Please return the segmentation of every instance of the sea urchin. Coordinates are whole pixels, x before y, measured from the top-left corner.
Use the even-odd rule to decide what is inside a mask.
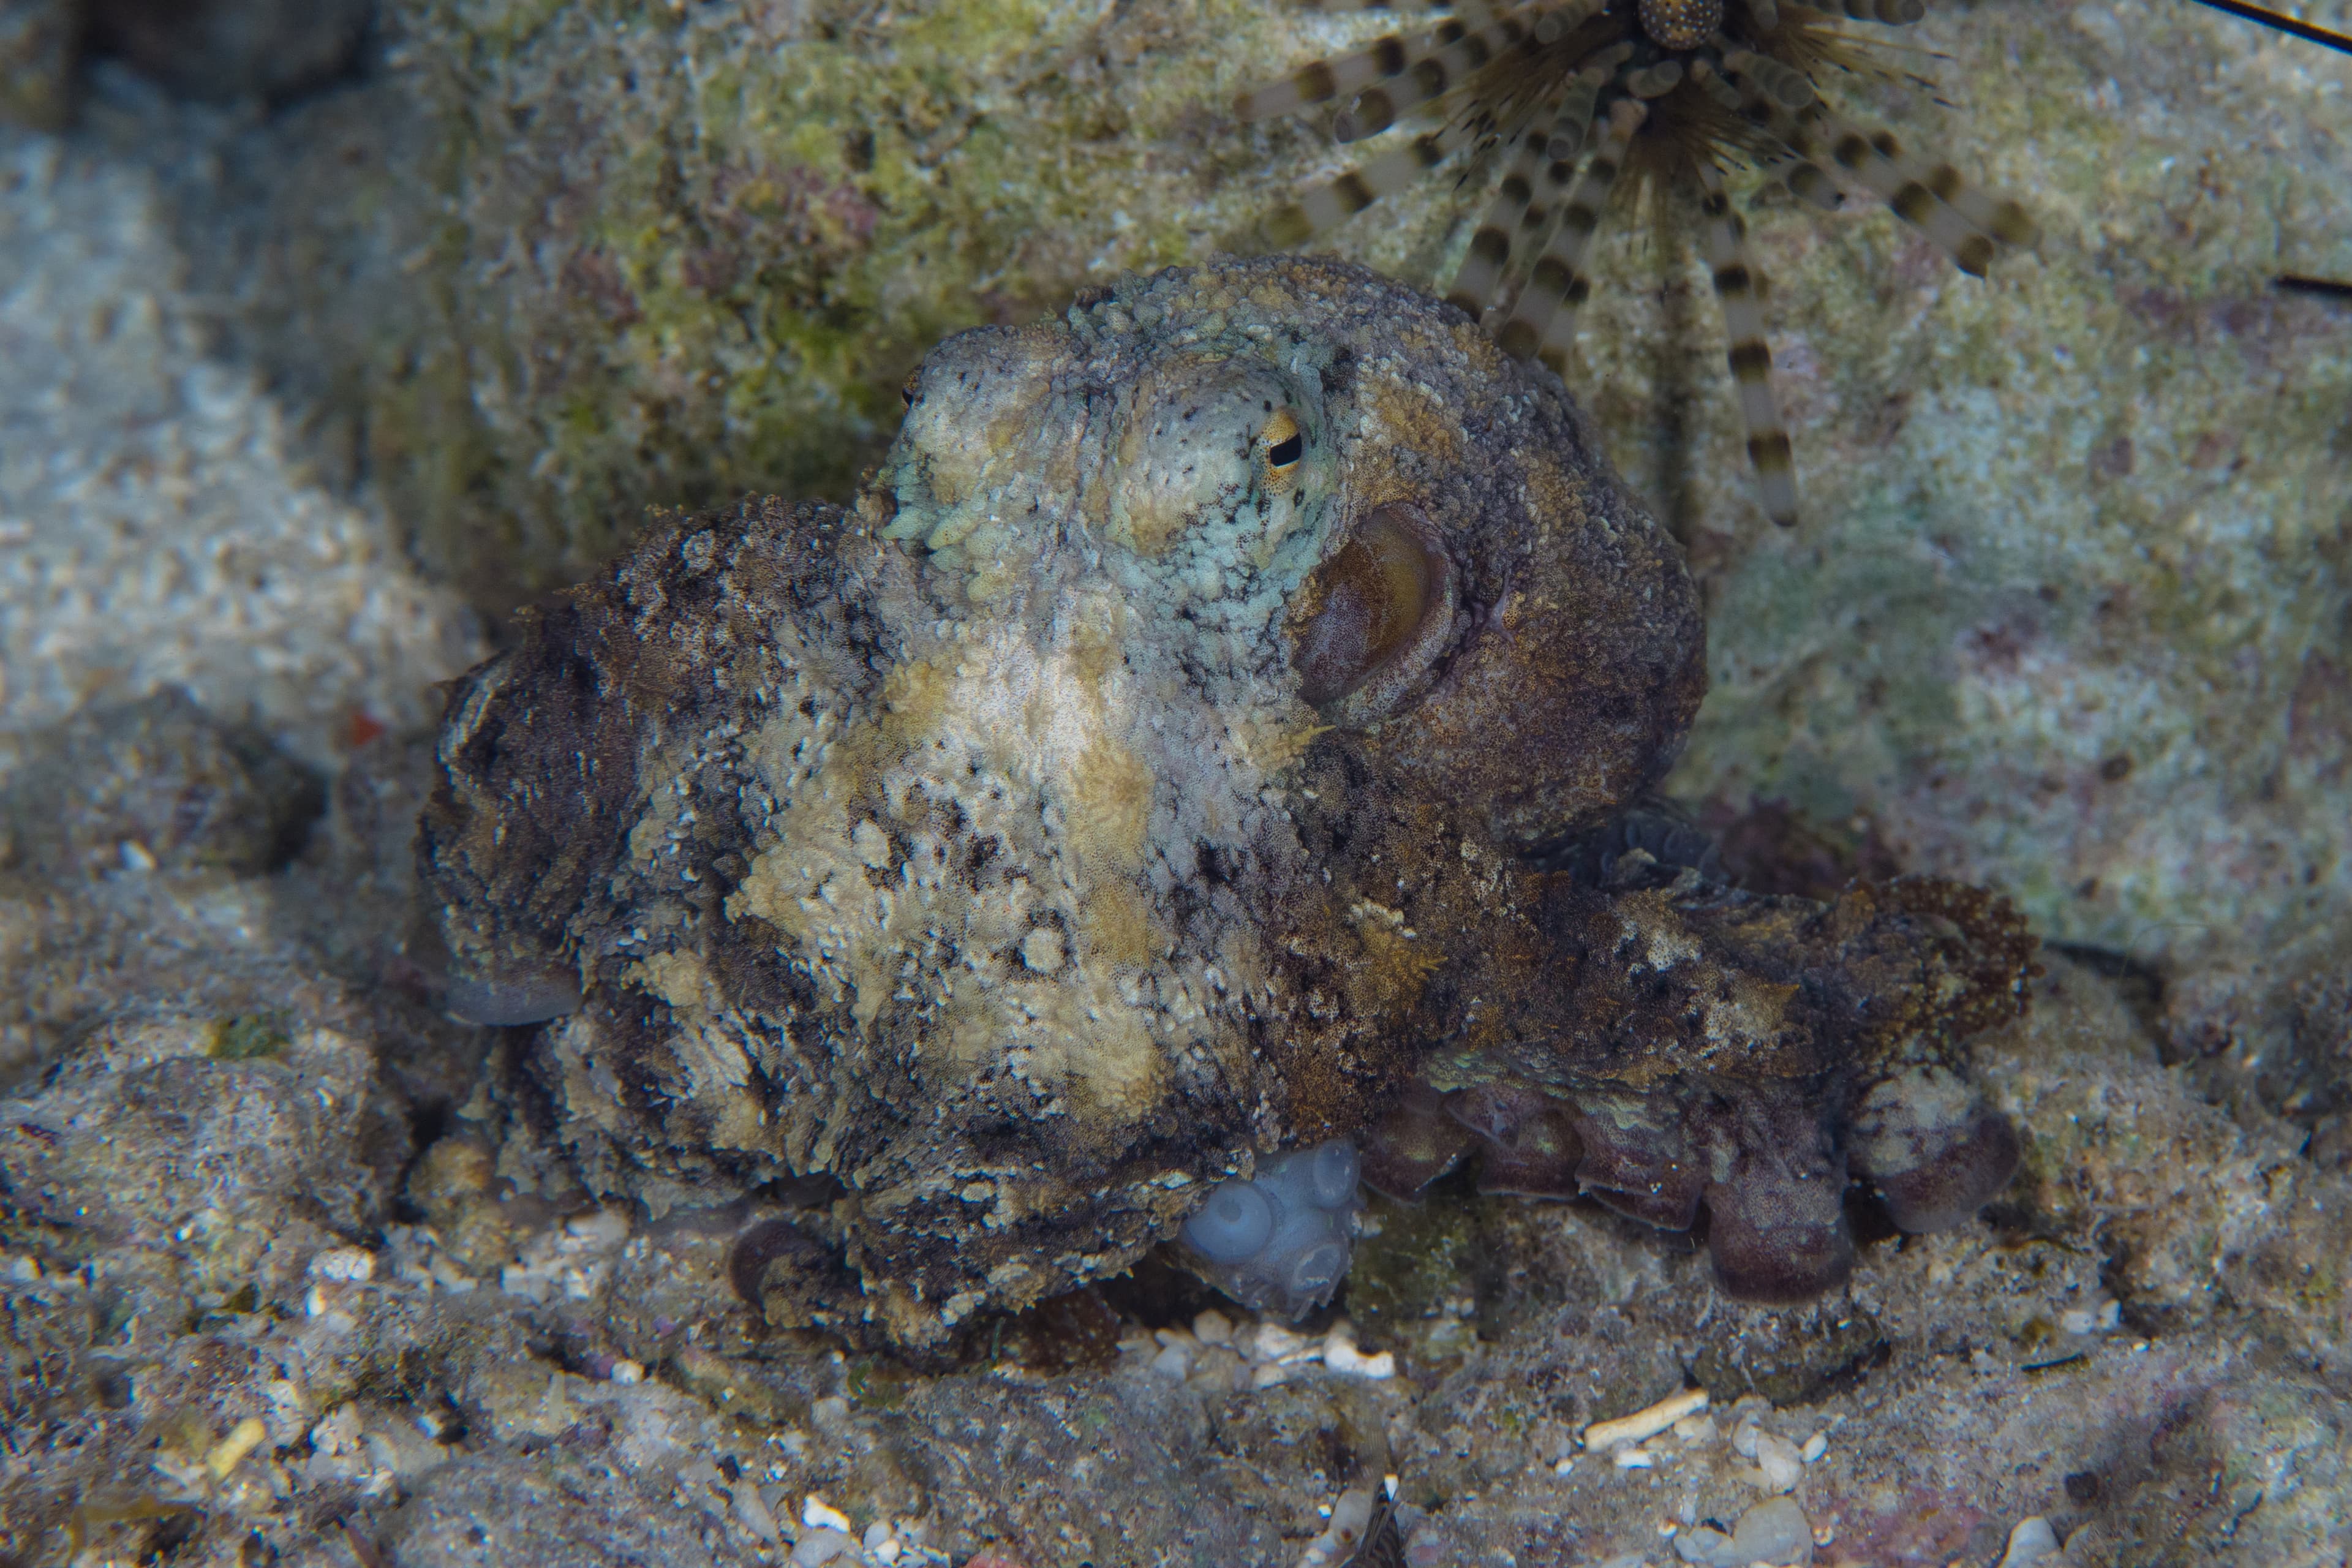
[[[1307,64],[1283,79],[1241,94],[1235,109],[1244,121],[1265,120],[1330,101],[1345,101],[1334,132],[1342,143],[1367,139],[1402,122],[1421,127],[1410,139],[1307,193],[1263,221],[1262,239],[1278,249],[1302,244],[1454,157],[1491,155],[1505,169],[1450,286],[1449,300],[1480,318],[1507,353],[1564,371],[1576,309],[1590,291],[1583,261],[1612,188],[1648,184],[1698,198],[1705,253],[1730,337],[1729,358],[1766,512],[1780,525],[1797,521],[1791,445],[1780,419],[1759,302],[1761,281],[1725,184],[1727,162],[1750,163],[1802,200],[1831,209],[1843,199],[1837,174],[1859,182],[1934,240],[1965,272],[1981,274],[1999,249],[2031,243],[2034,226],[2021,205],[1978,190],[1948,163],[1914,160],[1889,132],[1857,123],[1834,107],[1822,89],[1829,72],[1873,68],[1873,41],[1846,28],[1853,20],[1903,26],[1924,17],[1926,0],[1845,0],[1838,12],[1772,0],[1565,0],[1504,5],[1459,0],[1446,18],[1421,36],[1387,35],[1355,53]]]

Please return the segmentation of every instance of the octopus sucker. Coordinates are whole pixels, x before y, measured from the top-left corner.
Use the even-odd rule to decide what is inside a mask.
[[[1606,466],[1583,413],[1439,300],[1339,262],[1271,257],[1121,279],[1049,322],[950,338],[908,382],[905,423],[881,470],[849,507],[763,500],[673,520],[600,575],[522,622],[515,646],[455,685],[419,851],[460,1013],[511,1026],[492,1095],[514,1168],[605,1201],[745,1216],[738,1286],[771,1320],[944,1354],[977,1322],[1123,1272],[1162,1244],[1234,1296],[1276,1315],[1307,1311],[1341,1288],[1360,1185],[1413,1193],[1476,1148],[1489,1191],[1597,1198],[1664,1225],[1709,1212],[1727,1288],[1793,1295],[1833,1282],[1849,1165],[1916,1221],[1973,1208],[1999,1152],[1958,1039],[2016,1002],[2021,958],[1997,908],[1967,889],[1857,889],[1830,904],[1748,897],[1669,858],[1687,837],[1641,817],[1704,692],[1704,623],[1678,549]]]

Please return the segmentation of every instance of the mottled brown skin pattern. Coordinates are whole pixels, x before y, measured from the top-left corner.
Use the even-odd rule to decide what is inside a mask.
[[[1842,1283],[1853,1259],[1844,1201],[1852,1178],[1874,1184],[1900,1229],[1943,1229],[1969,1218],[2012,1174],[2019,1152],[2013,1131],[1974,1089],[1965,1038],[2022,1008],[2036,943],[2007,903],[1980,890],[1928,878],[1852,886],[1832,902],[1746,894],[1688,868],[1677,873],[1638,856],[1602,881],[1560,870],[1532,876],[1544,889],[1536,923],[1546,942],[1537,987],[1503,1009],[1499,1026],[1457,1037],[1425,1058],[1424,1075],[1374,1132],[1363,1163],[1367,1182],[1408,1199],[1475,1152],[1482,1190],[1561,1198],[1585,1196],[1666,1230],[1705,1229],[1717,1283],[1740,1299],[1794,1303]]]
[[[453,995],[478,1018],[548,1017],[503,1055],[510,1123],[596,1192],[670,1208],[806,1200],[812,1173],[840,1183],[831,1205],[762,1223],[753,1252],[772,1320],[866,1326],[904,1347],[940,1347],[982,1310],[1014,1309],[1126,1268],[1219,1180],[1274,1151],[1365,1131],[1402,1097],[1454,1127],[1485,1084],[1490,1150],[1518,1135],[1508,1111],[1535,1104],[1528,1191],[1549,1181],[1605,1089],[1625,1088],[1670,1121],[1685,1107],[1818,1125],[1833,1143],[1881,1069],[1954,1018],[1970,934],[1926,942],[1924,916],[1608,888],[1543,868],[1549,852],[1655,784],[1703,692],[1703,626],[1677,552],[1613,480],[1556,379],[1513,366],[1458,312],[1350,267],[1278,258],[1124,280],[1056,322],[950,339],[908,384],[908,419],[881,473],[851,510],[767,501],[671,523],[598,581],[563,596],[455,692],[420,854],[452,953]],[[838,1268],[777,1226],[839,1246]]]

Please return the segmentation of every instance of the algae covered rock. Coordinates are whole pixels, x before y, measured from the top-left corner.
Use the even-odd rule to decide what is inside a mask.
[[[844,499],[891,437],[903,375],[947,331],[1059,310],[1076,287],[1138,267],[1204,258],[1246,212],[1249,192],[1221,193],[1219,172],[1249,165],[1247,152],[1209,142],[1223,79],[1256,39],[1276,49],[1289,18],[1235,0],[1099,9],[1045,0],[958,0],[943,5],[548,5],[433,2],[397,6],[404,83],[429,105],[438,215],[413,257],[417,280],[363,389],[374,460],[404,500],[427,558],[508,595],[574,580],[638,531],[646,504],[701,506],[752,491]]]

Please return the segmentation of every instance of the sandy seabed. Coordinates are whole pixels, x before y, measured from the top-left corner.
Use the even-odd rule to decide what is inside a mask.
[[[1698,1257],[1598,1209],[1440,1193],[1415,1209],[1381,1202],[1341,1306],[1294,1331],[1176,1290],[1130,1292],[998,1334],[958,1371],[922,1373],[759,1323],[730,1284],[728,1233],[501,1194],[499,1171],[468,1165],[465,1107],[496,1034],[449,1022],[411,951],[410,826],[429,773],[434,689],[487,646],[467,594],[416,571],[381,499],[313,452],[308,408],[233,353],[236,311],[188,252],[192,155],[134,156],[120,129],[251,138],[114,84],[113,133],[0,132],[0,1563],[714,1563],[1336,1564],[1371,1491],[1394,1485],[1414,1564],[2343,1564],[2352,1502],[2352,1179],[2339,1116],[2346,1012],[2309,941],[2271,975],[2259,951],[2205,942],[2173,973],[2134,914],[2078,909],[2026,1018],[1978,1044],[1983,1077],[2027,1141],[2024,1173],[1975,1226],[1867,1246],[1847,1291],[1793,1312],[1723,1301]],[[1694,787],[1761,798],[1837,752],[1792,717],[1753,768],[1740,761],[1751,718],[1810,681],[1841,703],[1832,647],[1790,655],[1762,568],[1718,592],[1718,687],[1753,702],[1702,738]],[[2336,848],[2298,840],[2313,877],[2265,879],[2241,839],[2304,832],[2311,813],[2187,800],[2163,820],[2164,856],[2223,879],[2256,924],[2304,912],[2324,952],[2338,943]],[[2024,734],[2036,684],[2081,701],[2051,650],[2085,646],[2011,617],[2016,647],[1958,642],[1982,736]],[[1969,847],[1937,826],[1916,773],[1874,805],[1911,852],[1964,875],[2026,857],[2022,826]],[[2153,820],[2146,796],[2063,788],[2034,805],[2074,856],[2097,858]],[[2282,786],[2321,803],[2344,784],[2309,752],[2341,700],[2319,689]],[[2302,996],[2287,1025],[2248,1026],[2233,1067],[2230,997]],[[2340,601],[2291,647],[2299,670],[2344,642]],[[2166,740],[2162,777],[2203,777],[2193,728]],[[2016,758],[1970,773],[1962,736],[1953,770],[1989,795]],[[2292,1093],[2263,1092],[2275,1051],[2301,1050]],[[239,837],[222,824],[281,817],[286,833]],[[2341,562],[2346,509],[2313,562]],[[1679,1396],[1656,1420],[1592,1430]]]

